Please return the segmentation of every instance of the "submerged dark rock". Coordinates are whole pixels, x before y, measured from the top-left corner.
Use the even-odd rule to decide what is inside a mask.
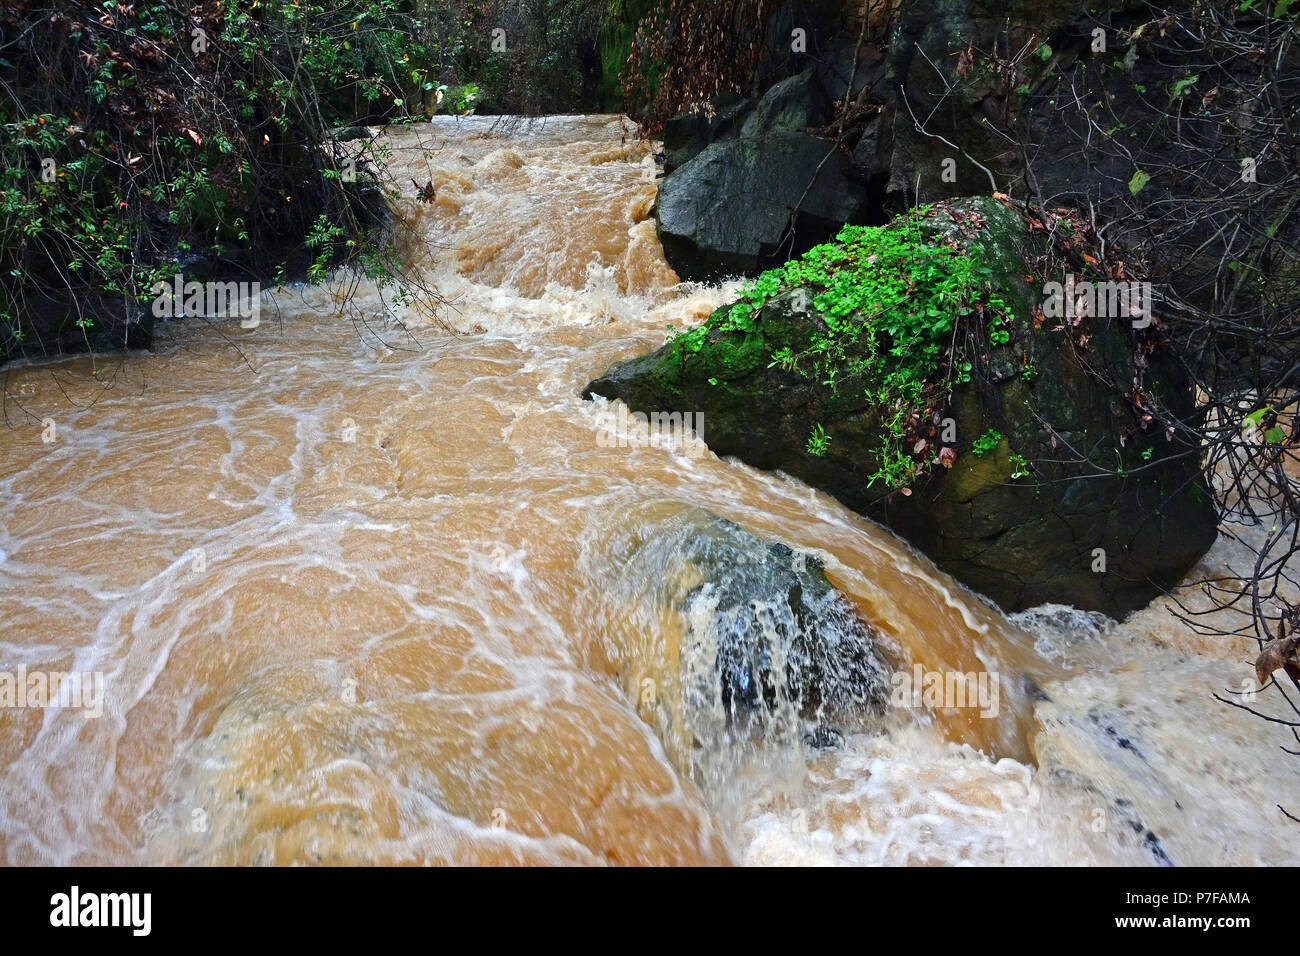
[[[641,627],[610,634],[609,655],[628,664],[633,691],[643,693],[642,675],[653,675],[656,696],[690,728],[696,740],[720,743],[735,729],[790,728],[790,720],[802,718],[827,727],[816,739],[829,746],[832,727],[859,726],[883,710],[888,701],[890,669],[878,644],[878,635],[860,618],[851,602],[831,584],[816,556],[799,553],[778,542],[763,540],[730,521],[685,503],[659,502],[645,504],[614,534],[601,541],[599,566],[618,570],[607,586],[616,599],[634,603],[649,619],[674,621],[663,630],[675,637],[648,647]]]
[[[763,542],[729,521],[714,517],[687,541],[682,555],[705,580],[684,596],[679,606],[689,623],[688,640],[713,659],[722,706],[733,720],[774,711],[786,701],[805,717],[844,718],[883,708],[887,693],[887,669],[879,657],[874,638],[846,598],[831,585],[816,557],[795,552],[779,542]]]

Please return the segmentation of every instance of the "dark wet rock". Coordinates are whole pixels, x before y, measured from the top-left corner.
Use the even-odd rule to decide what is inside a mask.
[[[871,123],[863,130],[852,152],[853,161],[869,178],[888,173],[888,167],[881,140],[883,121],[878,120]]]
[[[832,236],[845,221],[855,218],[865,205],[866,194],[851,160],[830,141],[799,132],[775,132],[767,135],[715,142],[661,181],[656,209],[657,230],[666,258],[683,279],[704,280],[759,271]],[[792,211],[799,210],[791,231]]]
[[[840,733],[823,725],[818,725],[813,731],[804,735],[802,742],[808,748],[816,750],[824,750],[837,749],[843,745],[843,738]]]
[[[362,126],[352,126],[341,130],[333,138],[338,142],[349,142],[362,139],[372,139],[376,135],[369,128]]]
[[[670,119],[663,133],[667,174],[660,186],[655,215],[659,237],[668,261],[684,279],[704,280],[759,271],[830,237],[842,222],[859,216],[866,207],[866,192],[859,171],[834,141],[817,138],[806,133],[829,122],[832,107],[812,66],[771,86],[758,101],[719,97],[705,110]]]
[[[813,127],[821,126],[829,120],[829,103],[816,79],[815,70],[810,67],[803,72],[774,84],[763,96],[744,120],[739,134],[743,137],[756,137],[775,132],[804,132]]]
[[[1050,697],[1037,681],[1030,675],[1022,673],[1020,676],[1022,689],[1027,697],[1034,701],[1051,701]]]
[[[5,337],[5,355],[0,356],[0,362],[21,358],[39,358],[87,352],[109,352],[125,350],[147,349],[152,345],[154,317],[147,306],[119,298],[85,295],[77,297],[32,297],[21,303],[18,310],[23,336],[20,340],[13,336]]]
[[[730,727],[765,727],[799,717],[837,726],[856,725],[884,710],[889,696],[888,670],[874,632],[858,615],[852,603],[827,580],[820,562],[813,556],[795,552],[779,542],[762,540],[734,523],[691,505],[662,502],[642,507],[643,515],[601,543],[602,566],[619,568],[618,578],[610,583],[611,593],[636,602],[645,614],[658,617],[668,610],[680,623],[680,641],[647,654],[638,633],[613,638],[610,655],[628,660],[635,674],[656,674],[659,685],[681,687],[680,708],[698,737],[716,740]]]
[[[752,100],[729,94],[723,94],[713,99],[707,106],[673,117],[665,125],[662,135],[665,173],[669,173],[688,162],[714,142],[730,140],[738,137],[741,123],[755,104]]]
[[[885,73],[888,64],[882,50],[874,44],[866,43],[859,50],[856,38],[841,37],[828,42],[825,53],[820,57],[816,66],[816,75],[823,92],[829,100],[839,103],[843,101],[852,81],[851,101],[879,84]],[[854,52],[859,53],[855,70]]]
[[[1024,279],[1028,237],[1021,214],[990,198],[977,198],[938,208],[920,227],[938,237],[979,245],[999,295],[1012,307],[1011,343],[989,351],[990,381],[954,387],[950,407],[957,434],[956,464],[929,472],[906,497],[866,480],[879,466],[884,411],[863,397],[870,389],[845,386],[834,393],[816,380],[785,370],[771,358],[781,348],[804,354],[825,322],[809,305],[813,293],[794,289],[770,300],[748,330],[725,326],[727,306],[713,314],[704,340],[678,340],[649,355],[621,362],[586,387],[583,395],[622,399],[633,411],[703,413],[704,438],[715,453],[791,474],[836,496],[842,503],[888,525],[964,583],[1011,612],[1052,601],[1120,617],[1176,584],[1216,538],[1215,510],[1199,476],[1195,451],[1160,434],[1142,433],[1122,401],[1092,373],[1098,366],[1117,382],[1131,382],[1138,373],[1127,320],[1094,318],[1086,358],[1050,322],[1036,328],[1032,312],[1042,294]],[[1193,393],[1169,352],[1155,352],[1143,373],[1145,394],[1176,418],[1190,415]],[[1064,462],[1067,447],[1104,450],[1108,473]],[[965,238],[955,230],[947,209],[983,218],[976,239]],[[806,447],[813,424],[821,424],[832,440],[824,457],[811,456]],[[992,428],[1004,436],[990,452],[973,455],[972,443]],[[1013,453],[1034,466],[1034,480],[1013,480]],[[1031,381],[1018,373],[1026,366],[1036,370]],[[1097,548],[1104,552],[1104,570],[1098,570]]]
[[[886,696],[886,670],[876,653],[874,639],[845,597],[828,582],[817,558],[797,553],[777,542],[762,542],[731,522],[716,518],[686,542],[684,557],[706,580],[686,594],[681,607],[690,623],[688,639],[714,657],[722,707],[733,719],[775,710],[786,700],[805,716],[843,717],[883,707]]]

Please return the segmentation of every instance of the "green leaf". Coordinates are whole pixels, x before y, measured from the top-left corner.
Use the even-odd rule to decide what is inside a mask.
[[[1195,85],[1200,77],[1193,75],[1184,78],[1173,83],[1171,90],[1171,101],[1176,100],[1185,95],[1190,88]]]
[[[1148,183],[1151,178],[1150,174],[1138,169],[1128,183],[1131,194],[1136,196]]]

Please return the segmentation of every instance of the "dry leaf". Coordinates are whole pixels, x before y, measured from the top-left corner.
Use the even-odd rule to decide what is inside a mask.
[[[961,79],[965,80],[973,61],[972,51],[970,47],[965,51],[961,52],[956,69],[956,73]]]
[[[1295,656],[1297,649],[1300,645],[1300,632],[1290,637],[1280,637],[1271,641],[1264,646],[1255,663],[1257,679],[1261,686],[1267,683],[1271,675],[1278,669],[1283,669],[1295,684],[1300,688],[1300,662]]]
[[[411,181],[417,192],[417,198],[426,204],[434,202],[436,198],[436,192],[431,179],[426,184],[422,186],[413,179]]]

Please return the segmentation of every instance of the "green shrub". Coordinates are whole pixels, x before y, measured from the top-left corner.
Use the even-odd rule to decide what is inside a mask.
[[[768,356],[767,368],[777,366],[818,382],[836,396],[847,388],[881,410],[886,428],[879,468],[868,480],[900,488],[913,482],[918,464],[908,444],[912,421],[925,410],[927,396],[970,380],[972,362],[959,348],[958,323],[970,315],[983,322],[983,340],[994,346],[1008,342],[1008,306],[998,294],[991,269],[980,261],[976,244],[960,251],[925,235],[919,225],[930,209],[925,206],[884,226],[844,226],[833,242],[817,246],[799,258],[764,273],[740,290],[738,302],[700,328],[679,336],[687,354],[699,348],[713,331],[754,332],[764,306],[777,295],[801,288],[811,294],[807,304],[824,322],[801,350],[783,344]],[[827,446],[813,437],[808,445],[811,454],[824,454]]]

